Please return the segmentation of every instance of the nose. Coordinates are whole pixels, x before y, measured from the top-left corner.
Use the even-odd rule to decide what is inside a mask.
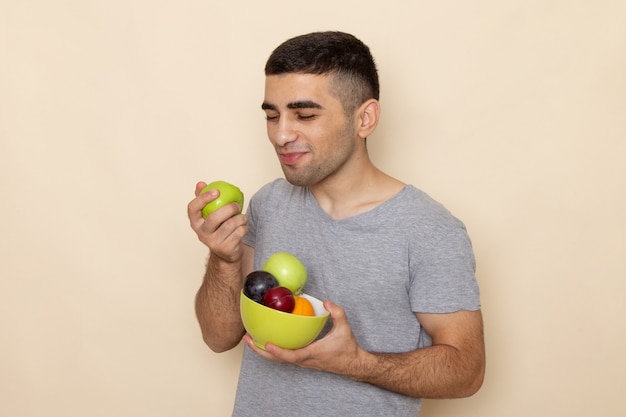
[[[287,144],[296,140],[298,136],[297,130],[295,128],[292,122],[286,117],[281,117],[278,122],[272,135],[274,141],[277,146],[284,146]]]

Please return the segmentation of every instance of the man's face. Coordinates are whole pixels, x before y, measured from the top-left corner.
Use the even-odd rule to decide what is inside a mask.
[[[266,77],[265,96],[262,107],[266,114],[268,137],[275,148],[283,171],[287,180],[294,185],[311,186],[338,174],[355,153],[358,142],[353,117],[347,117],[340,101],[330,93],[330,77],[308,74],[291,73],[282,75],[273,75]]]

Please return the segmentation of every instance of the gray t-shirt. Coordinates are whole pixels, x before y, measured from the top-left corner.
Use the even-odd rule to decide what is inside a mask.
[[[290,252],[299,258],[307,268],[308,276],[305,292],[319,299],[328,299],[345,309],[348,321],[361,347],[374,352],[406,352],[431,345],[431,339],[422,329],[415,313],[446,313],[461,310],[478,310],[480,306],[478,286],[474,275],[475,263],[470,241],[463,224],[438,203],[421,191],[410,185],[405,186],[398,194],[370,211],[343,220],[334,220],[322,210],[308,188],[293,186],[283,179],[278,179],[261,188],[251,199],[248,210],[249,232],[243,241],[255,249],[254,269],[259,269],[271,254],[281,251]],[[419,412],[421,401],[333,374],[301,368],[291,364],[276,364],[260,357],[245,347],[233,416],[237,417],[380,416],[415,417]],[[321,337],[332,324],[330,320]]]

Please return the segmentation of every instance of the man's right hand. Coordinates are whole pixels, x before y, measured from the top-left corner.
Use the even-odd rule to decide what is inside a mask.
[[[204,193],[199,193],[207,184],[203,182],[197,182],[195,190],[195,198],[188,203],[188,216],[191,227],[197,235],[199,240],[209,248],[212,254],[227,262],[235,262],[240,261],[243,253],[243,245],[242,240],[247,232],[247,217],[243,214],[238,214],[242,208],[236,203],[226,204],[203,219],[201,212],[204,206],[219,196],[219,190],[210,190]]]

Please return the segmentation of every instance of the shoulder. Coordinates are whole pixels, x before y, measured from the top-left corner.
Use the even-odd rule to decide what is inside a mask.
[[[406,220],[414,234],[416,234],[421,238],[445,238],[452,235],[460,235],[462,236],[466,234],[466,228],[463,222],[453,214],[441,203],[433,198],[425,192],[412,185],[407,185],[399,195],[399,201],[396,205],[397,215]]]
[[[257,200],[265,200],[282,196],[290,195],[297,191],[298,187],[294,186],[288,182],[283,178],[277,178],[261,187],[252,197],[251,201]]]
[[[399,204],[397,205],[399,209],[406,210],[422,218],[427,219],[447,221],[451,221],[455,222],[457,219],[443,204],[433,198],[425,192],[412,185],[409,184],[397,195]]]
[[[254,211],[269,211],[280,209],[284,209],[287,204],[292,205],[301,205],[305,199],[307,191],[305,187],[294,186],[283,178],[278,178],[261,187],[250,199],[250,208]]]

